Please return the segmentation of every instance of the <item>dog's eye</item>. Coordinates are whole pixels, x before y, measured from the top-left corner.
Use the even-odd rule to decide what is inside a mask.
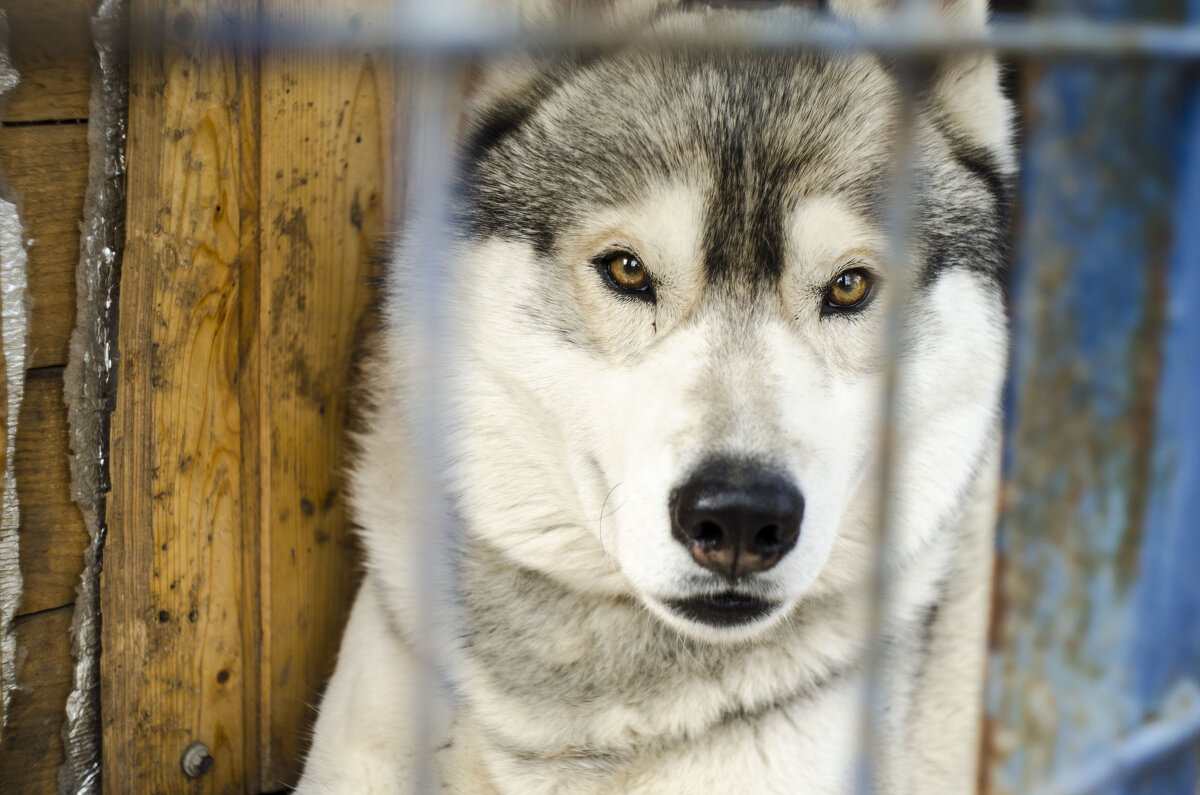
[[[863,268],[851,268],[840,273],[826,288],[824,299],[825,308],[832,311],[852,310],[862,306],[872,294],[873,282],[871,273]]]
[[[603,274],[612,286],[622,291],[630,293],[647,293],[651,285],[651,280],[644,266],[636,256],[628,252],[618,251],[603,256],[596,262]]]

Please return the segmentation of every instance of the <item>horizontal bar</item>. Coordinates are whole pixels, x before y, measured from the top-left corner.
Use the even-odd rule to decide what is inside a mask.
[[[1200,688],[1192,680],[1186,680],[1173,690],[1162,718],[1144,725],[1101,756],[1035,790],[1036,795],[1090,795],[1104,790],[1122,782],[1155,762],[1195,741],[1200,741]]]
[[[349,16],[321,11],[283,20],[226,17],[216,24],[188,26],[187,40],[203,37],[235,46],[255,42],[260,46],[280,41],[316,49],[363,47],[395,49],[419,57],[465,57],[525,50],[543,52],[608,49],[636,44],[678,48],[847,51],[864,50],[893,55],[932,56],[957,52],[990,51],[1005,55],[1051,59],[1077,58],[1098,59],[1141,58],[1188,64],[1200,62],[1200,26],[1097,22],[1079,19],[1038,19],[1025,21],[999,17],[985,31],[963,32],[924,12],[898,13],[884,24],[861,27],[824,15],[770,24],[736,31],[720,28],[702,31],[634,32],[596,25],[534,31],[521,30],[513,19],[476,12],[469,15],[447,14],[431,2],[425,9],[406,13],[356,12]]]

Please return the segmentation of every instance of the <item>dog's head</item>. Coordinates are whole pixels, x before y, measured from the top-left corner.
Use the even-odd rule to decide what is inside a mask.
[[[465,155],[456,287],[455,403],[461,511],[470,529],[520,563],[583,590],[634,595],[661,619],[689,634],[718,641],[751,637],[781,619],[801,599],[860,582],[869,567],[885,432],[895,441],[894,566],[913,559],[960,502],[994,429],[1005,355],[1002,283],[1003,190],[1010,163],[1006,108],[991,59],[975,57],[936,66],[913,101],[910,265],[890,265],[887,221],[896,168],[902,90],[896,74],[876,55],[710,53],[632,48],[565,63],[519,65],[482,91]],[[695,8],[660,15],[660,28],[769,25],[810,11],[752,12]],[[888,353],[898,351],[895,425],[884,429]],[[898,300],[904,323],[889,340],[889,306]]]

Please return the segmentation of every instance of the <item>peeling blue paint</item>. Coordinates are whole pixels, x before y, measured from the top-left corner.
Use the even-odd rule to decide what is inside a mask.
[[[1200,682],[1200,86],[1195,73],[1149,64],[1062,63],[1033,68],[1023,186],[1022,236],[1014,282],[1012,379],[1008,392],[1007,508],[1000,526],[999,642],[992,659],[988,697],[993,743],[986,777],[992,793],[1023,793],[1102,757],[1158,713],[1170,688],[1186,677]],[[1193,795],[1200,791],[1200,741],[1165,757],[1112,792]],[[1085,12],[1094,19],[1129,19],[1134,4],[1112,0],[1053,0],[1049,13]],[[1200,0],[1137,3],[1138,15],[1200,23]]]

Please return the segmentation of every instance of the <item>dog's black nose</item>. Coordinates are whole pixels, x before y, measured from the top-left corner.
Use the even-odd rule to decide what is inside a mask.
[[[687,548],[698,563],[732,581],[744,575],[769,570],[796,545],[804,512],[804,499],[797,487],[785,474],[753,463],[717,460],[700,467],[688,480],[672,492],[669,505],[674,537]]]

